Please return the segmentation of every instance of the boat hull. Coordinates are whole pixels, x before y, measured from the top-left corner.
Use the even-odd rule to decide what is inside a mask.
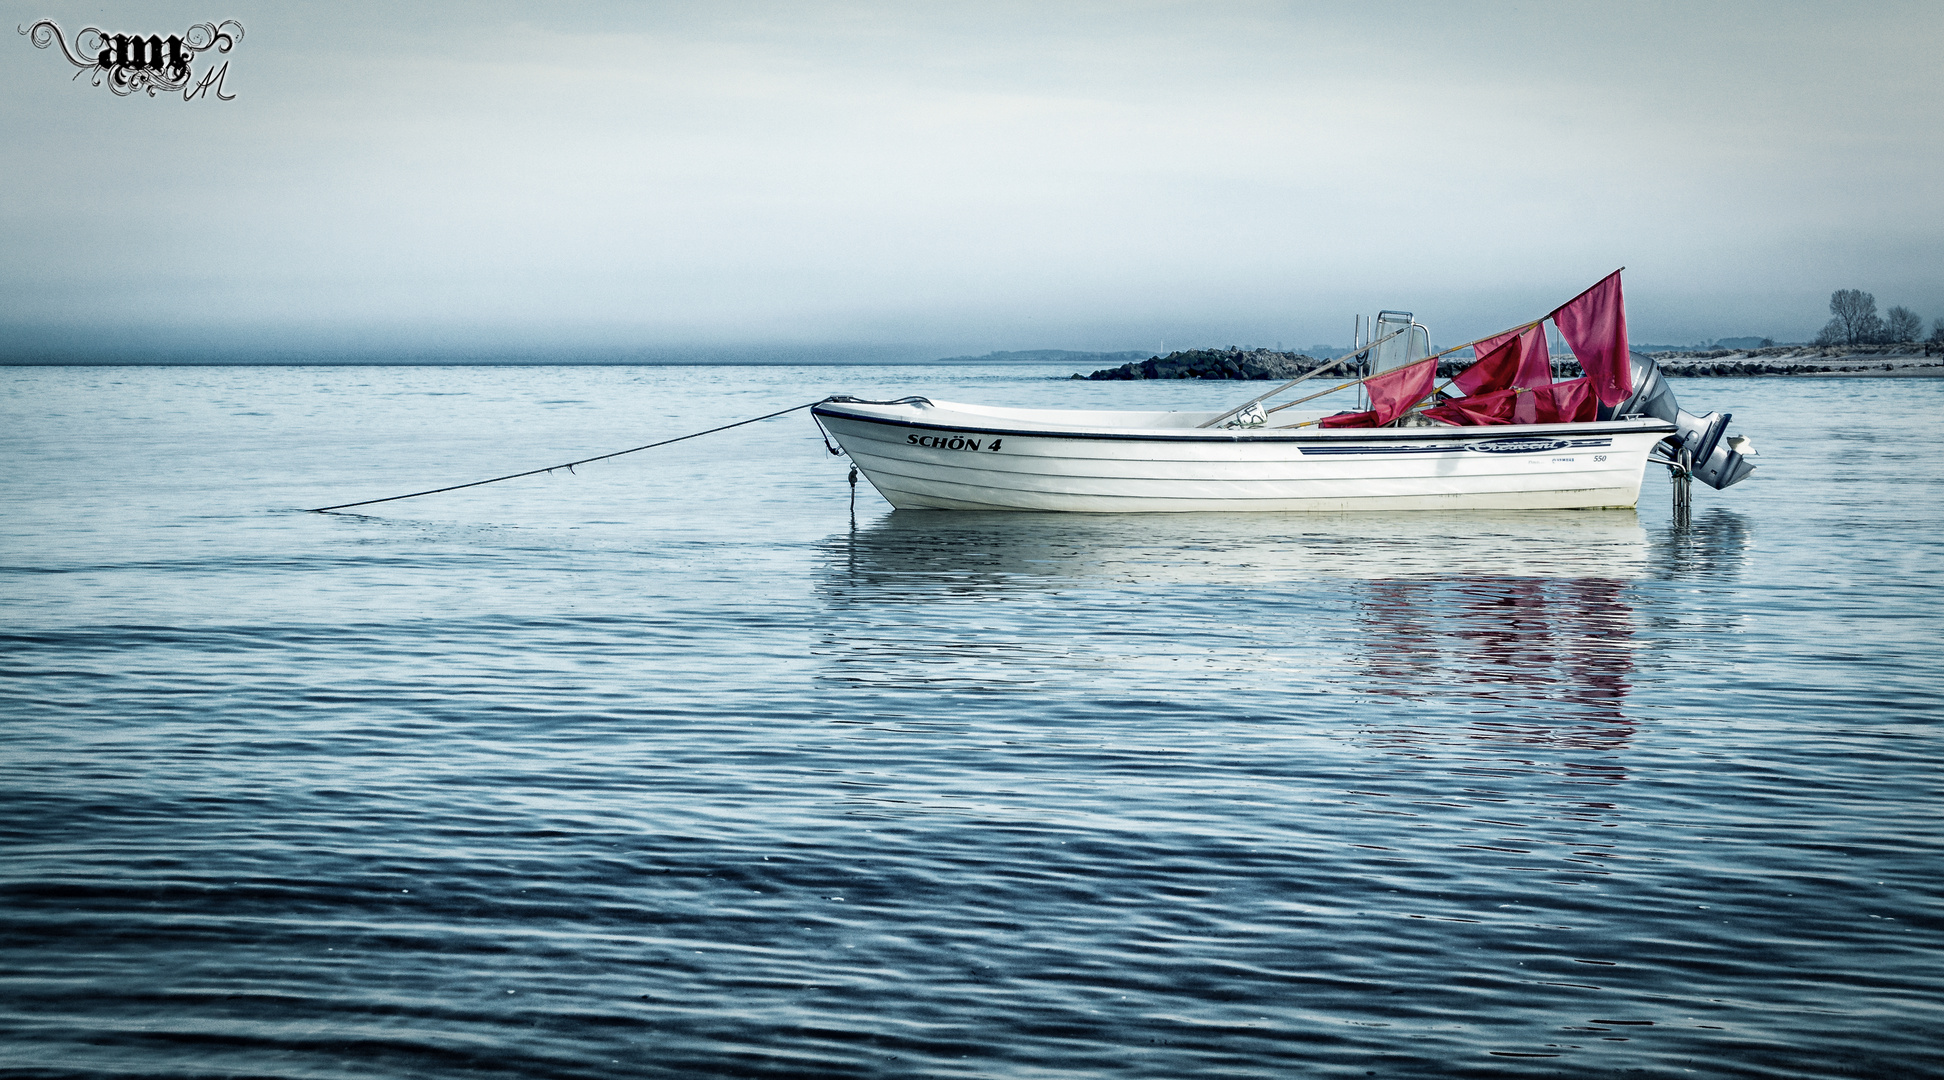
[[[921,400],[889,404],[826,402],[812,410],[873,486],[896,508],[1093,512],[1320,512],[1625,508],[1636,506],[1649,452],[1676,428],[1653,419],[1546,425],[1362,429],[1199,429],[1212,413],[1114,413],[1000,409]]]

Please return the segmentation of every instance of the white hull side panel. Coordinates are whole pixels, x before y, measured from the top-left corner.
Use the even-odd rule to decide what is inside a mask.
[[[1636,505],[1648,454],[1672,428],[1653,421],[1451,429],[1429,438],[1422,429],[1342,430],[1296,436],[1266,432],[1230,435],[1171,428],[1165,433],[1042,433],[1011,427],[1001,418],[906,407],[902,416],[881,419],[819,410],[819,417],[876,489],[896,508],[1098,512],[1490,510],[1622,508]]]

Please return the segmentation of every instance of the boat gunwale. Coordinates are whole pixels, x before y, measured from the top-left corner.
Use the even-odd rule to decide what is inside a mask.
[[[1341,441],[1376,438],[1383,440],[1422,441],[1476,440],[1482,437],[1541,436],[1593,431],[1604,434],[1665,432],[1676,433],[1676,425],[1655,418],[1577,422],[1537,425],[1489,425],[1429,428],[1345,428],[1283,433],[1273,429],[1247,429],[1220,433],[1203,429],[1101,430],[1012,429],[989,425],[970,425],[920,421],[842,411],[842,404],[820,403],[811,409],[813,416],[943,432],[1014,437],[1173,442],[1260,442]]]

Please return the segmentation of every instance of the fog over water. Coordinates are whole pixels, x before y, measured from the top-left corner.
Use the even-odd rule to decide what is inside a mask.
[[[939,356],[1003,349],[1121,349],[1346,341],[1353,312],[1411,309],[1447,344],[1542,313],[1617,266],[1626,265],[1635,340],[1682,341],[1746,334],[1801,341],[1821,324],[1832,288],[1859,287],[1931,319],[1944,314],[1938,206],[1944,146],[1932,60],[1944,23],[1937,5],[1494,6],[1152,5],[590,4],[281,7],[229,0],[222,5],[10,3],[11,24],[168,33],[207,19],[237,18],[247,33],[229,57],[228,101],[116,97],[16,34],[1,65],[0,358],[220,358]]]

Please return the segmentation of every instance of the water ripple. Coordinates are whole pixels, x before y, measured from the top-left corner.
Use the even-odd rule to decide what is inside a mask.
[[[1690,381],[1765,436],[1762,480],[1698,498],[1692,528],[1671,527],[1656,477],[1639,513],[1140,518],[891,513],[850,492],[809,426],[745,428],[656,461],[336,519],[265,509],[329,501],[323,482],[406,488],[504,454],[507,429],[570,452],[636,443],[641,416],[678,430],[835,390],[882,398],[933,389],[921,370],[530,369],[471,370],[16,369],[0,443],[24,467],[0,480],[13,514],[0,525],[0,799],[0,1072],[22,1075],[910,1076],[1935,1076],[1941,953],[1938,572],[1937,461],[1897,447],[1938,388]],[[1224,388],[1075,385],[1007,369],[963,374],[979,392],[1056,407],[1144,393],[1167,407],[1202,407]],[[1854,397],[1843,425],[1802,422],[1811,392]]]

